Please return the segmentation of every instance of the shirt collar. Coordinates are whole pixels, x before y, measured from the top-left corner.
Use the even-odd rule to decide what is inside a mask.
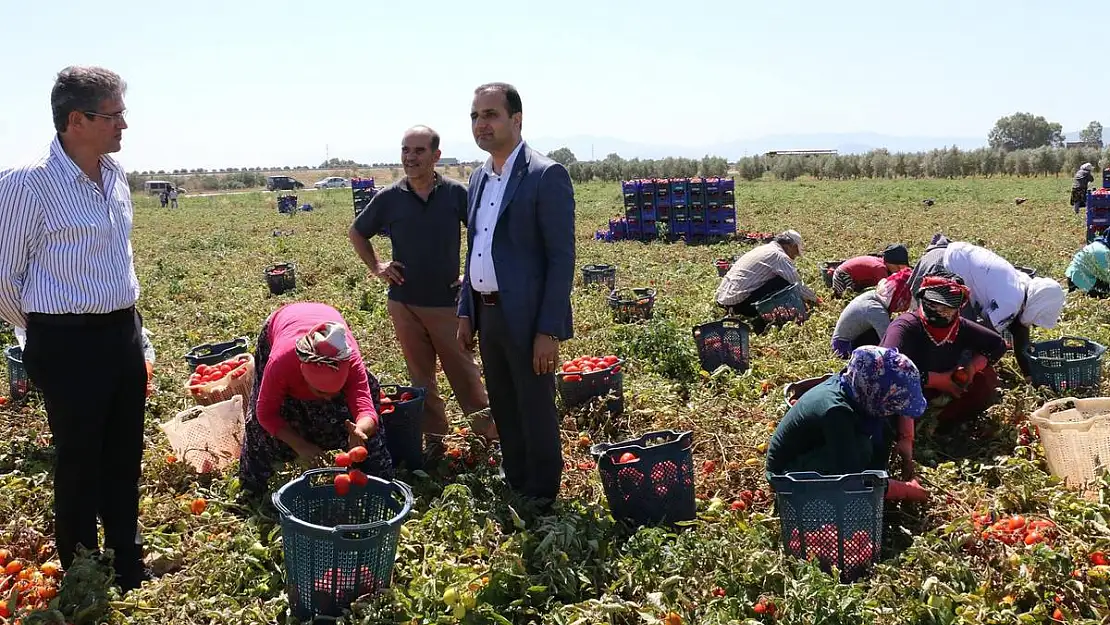
[[[410,185],[408,176],[405,176],[401,181],[400,185],[402,189],[408,192],[414,192]],[[442,179],[438,172],[433,171],[433,184],[432,189],[435,190],[442,183]]]
[[[49,161],[56,172],[66,177],[77,180],[88,179],[87,175],[82,171],[65,151],[59,135],[56,134],[50,145],[49,152]],[[116,174],[121,174],[121,169],[114,159],[107,155],[101,155],[99,161],[100,165]]]
[[[525,142],[521,139],[508,158],[505,163],[502,170],[502,175],[506,175],[511,172],[514,166],[516,158],[524,145]],[[498,175],[493,171],[493,163],[492,156],[486,160],[483,166],[485,173],[490,176]]]

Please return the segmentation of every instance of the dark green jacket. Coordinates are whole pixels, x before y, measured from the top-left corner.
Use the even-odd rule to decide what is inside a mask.
[[[883,440],[874,441],[864,427],[865,416],[847,396],[840,386],[838,374],[816,386],[801,396],[780,422],[768,446],[766,470],[768,475],[804,471],[813,471],[827,475],[856,473],[870,469],[886,470],[895,431],[895,423],[892,418],[884,426]]]

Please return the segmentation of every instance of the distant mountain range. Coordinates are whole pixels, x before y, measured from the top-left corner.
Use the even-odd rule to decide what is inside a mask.
[[[675,157],[700,158],[706,155],[722,156],[731,161],[746,156],[756,155],[776,150],[836,149],[840,154],[859,154],[884,147],[891,152],[917,152],[954,146],[966,151],[987,146],[986,134],[979,137],[943,137],[897,136],[875,133],[862,132],[856,133],[781,134],[771,135],[749,140],[740,140],[692,145],[672,145],[634,142],[611,137],[583,135],[560,138],[544,138],[528,139],[531,146],[545,153],[566,146],[581,160],[601,159],[613,152],[624,158],[658,159],[670,156]],[[1067,141],[1079,141],[1079,131],[1064,133]],[[1110,144],[1110,130],[1104,133],[1104,144]]]

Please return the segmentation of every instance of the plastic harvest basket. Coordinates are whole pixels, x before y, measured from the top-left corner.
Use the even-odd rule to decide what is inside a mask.
[[[1048,402],[1031,415],[1031,422],[1036,428],[1044,449],[1046,460],[1050,473],[1064,479],[1067,484],[1078,487],[1095,478],[1102,472],[1110,468],[1110,398],[1105,397],[1076,399],[1069,397]]]

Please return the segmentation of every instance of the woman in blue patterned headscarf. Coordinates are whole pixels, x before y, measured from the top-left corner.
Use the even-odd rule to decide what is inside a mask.
[[[865,345],[853,351],[846,369],[803,394],[790,409],[779,424],[768,448],[767,461],[768,475],[800,471],[813,471],[828,475],[855,473],[870,469],[886,470],[892,445],[898,438],[897,448],[904,461],[904,474],[912,473],[912,452],[914,421],[923,414],[927,406],[922,389],[920,373],[912,361],[895,349]],[[923,499],[928,495],[915,482],[889,481],[888,495],[890,499]]]

